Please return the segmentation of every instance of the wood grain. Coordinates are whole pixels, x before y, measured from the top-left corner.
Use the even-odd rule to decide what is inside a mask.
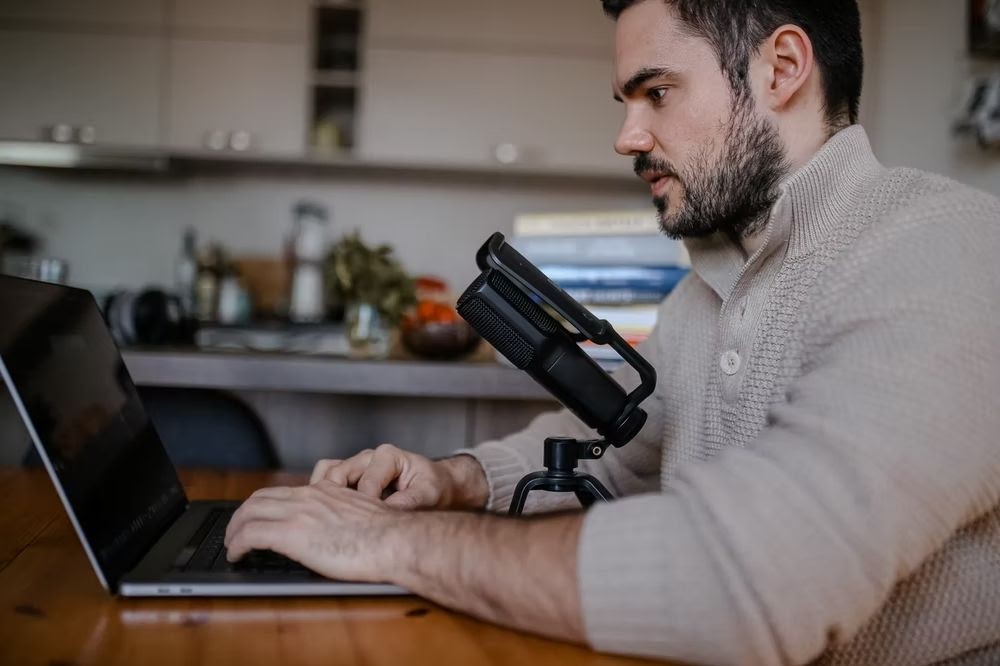
[[[501,629],[444,609],[416,597],[381,599],[349,598],[311,599],[118,599],[107,594],[99,584],[44,472],[0,468],[0,480],[8,495],[0,521],[0,553],[9,560],[0,570],[0,664],[192,664],[237,663],[353,665],[447,664],[504,666],[525,664],[605,666],[650,663],[643,661],[600,655],[581,648]],[[242,498],[264,485],[293,485],[305,481],[301,475],[195,471],[181,474],[191,498]]]

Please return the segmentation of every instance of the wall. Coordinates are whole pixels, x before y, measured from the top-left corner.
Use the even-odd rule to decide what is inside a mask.
[[[219,240],[236,254],[279,254],[290,225],[292,206],[301,199],[320,201],[332,211],[334,236],[358,227],[367,241],[392,243],[410,272],[439,274],[460,291],[475,275],[474,253],[492,231],[511,232],[513,217],[522,212],[565,211],[649,207],[648,193],[640,181],[602,186],[545,181],[493,183],[481,180],[458,181],[429,176],[418,178],[285,175],[281,170],[250,176],[230,174],[183,179],[144,175],[101,175],[0,169],[0,202],[15,202],[23,211],[25,225],[48,238],[47,252],[71,262],[71,279],[75,284],[101,290],[117,286],[170,285],[184,227],[195,226],[202,240]]]
[[[147,176],[110,176],[0,169],[0,203],[11,200],[23,206],[27,224],[50,238],[48,253],[70,260],[75,284],[101,289],[121,285],[170,284],[182,230],[190,224],[198,228],[203,239],[219,239],[237,253],[277,254],[289,225],[291,206],[301,198],[319,199],[333,210],[335,233],[358,227],[369,241],[393,243],[411,272],[440,274],[459,289],[475,275],[472,253],[492,230],[510,231],[512,219],[518,212],[576,210],[646,206],[649,200],[641,184],[608,186],[458,182],[441,178],[395,179],[388,177],[303,176],[274,171],[247,176],[228,174],[181,179]],[[879,155],[886,164],[911,166],[941,173],[1000,195],[1000,155],[988,155],[949,135],[958,96],[969,73],[995,65],[971,62],[966,53],[965,0],[863,0],[869,68],[862,116]],[[590,138],[610,144],[612,137]]]
[[[1000,61],[975,61],[969,58],[967,48],[967,0],[881,0],[882,6],[874,11],[881,14],[877,43],[868,49],[873,76],[867,98],[866,118],[876,151],[885,164],[913,167],[943,174],[1000,196],[1000,151],[982,152],[968,140],[956,140],[950,133],[965,84],[973,73],[1000,69]]]

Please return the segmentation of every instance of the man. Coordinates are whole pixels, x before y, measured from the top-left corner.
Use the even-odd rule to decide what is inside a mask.
[[[644,404],[651,418],[634,442],[585,467],[622,499],[590,509],[517,520],[473,511],[506,509],[517,479],[540,466],[544,436],[590,434],[566,412],[541,416],[526,431],[436,463],[386,445],[344,461],[320,461],[308,487],[261,490],[234,517],[226,540],[233,560],[254,548],[274,548],[333,578],[394,582],[432,600],[494,622],[609,651],[716,664],[873,664],[998,663],[1000,636],[1000,300],[1000,201],[936,176],[881,167],[856,121],[863,70],[856,0],[603,0],[616,23],[615,93],[626,114],[616,147],[650,184],[665,233],[686,239],[695,270],[662,305],[657,331],[641,349],[661,378],[656,394]],[[572,508],[554,495],[535,509]],[[625,372],[619,378],[631,389],[637,378]]]

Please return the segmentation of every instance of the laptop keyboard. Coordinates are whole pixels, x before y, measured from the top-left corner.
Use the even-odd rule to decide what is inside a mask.
[[[224,542],[226,528],[235,509],[212,509],[188,544],[181,550],[174,562],[174,570],[186,572],[216,572],[261,573],[297,576],[316,576],[315,573],[298,563],[280,554],[268,550],[252,551],[235,563],[231,563],[227,560]]]

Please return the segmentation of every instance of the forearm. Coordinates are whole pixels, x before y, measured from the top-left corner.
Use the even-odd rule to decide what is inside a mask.
[[[427,512],[411,514],[395,533],[394,551],[406,554],[394,568],[392,582],[428,599],[487,621],[565,641],[583,642],[584,634],[577,580],[577,545],[583,518],[582,512],[533,519],[516,519],[483,514]]]

